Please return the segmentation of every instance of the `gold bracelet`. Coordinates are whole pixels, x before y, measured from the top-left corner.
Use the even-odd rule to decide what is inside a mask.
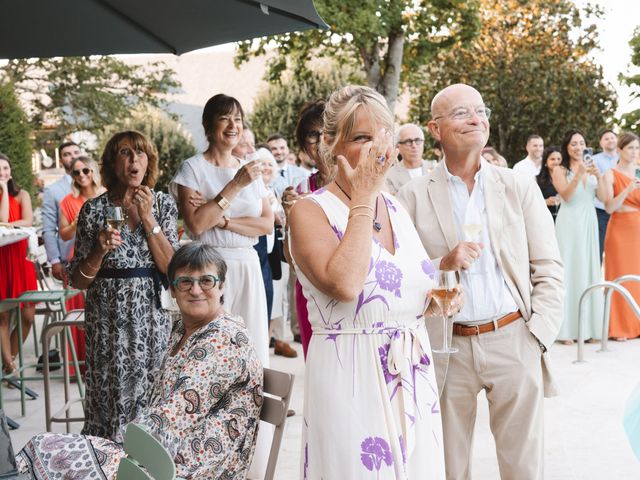
[[[364,216],[368,218],[373,221],[374,219],[374,217],[366,213],[357,213],[350,215],[348,218],[349,220],[355,217],[362,216]]]
[[[79,271],[81,275],[87,279],[93,279],[97,276],[96,275],[92,276],[87,275],[82,271],[80,267],[78,267],[78,271]]]
[[[372,213],[374,210],[374,208],[368,205],[361,204],[363,205],[356,205],[351,207],[350,210],[351,211],[360,208],[364,208],[369,209]]]

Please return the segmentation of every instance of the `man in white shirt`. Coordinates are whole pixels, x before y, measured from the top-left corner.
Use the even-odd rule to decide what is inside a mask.
[[[385,187],[388,192],[395,195],[399,189],[411,179],[427,174],[429,170],[427,162],[423,161],[424,145],[424,133],[418,125],[409,123],[401,125],[396,136],[396,145],[403,160],[392,167],[388,172],[385,181]]]
[[[542,162],[542,157],[544,149],[544,140],[538,135],[535,134],[528,137],[526,145],[527,157],[516,163],[513,167],[514,171],[526,174],[532,177],[536,177],[540,173]]]
[[[544,438],[543,397],[555,393],[546,351],[556,338],[562,321],[563,271],[552,221],[538,186],[524,176],[490,164],[480,156],[488,140],[490,112],[478,91],[468,85],[458,84],[445,88],[433,99],[428,127],[433,137],[441,142],[445,157],[429,175],[411,180],[398,193],[397,197],[405,206],[430,257],[438,269],[459,271],[465,299],[463,308],[447,326],[447,337],[458,353],[434,355],[440,398],[447,479],[472,479],[471,464],[473,433],[479,392],[484,389],[489,402],[490,424],[495,440],[501,479],[543,480]],[[432,344],[439,347],[443,337],[442,318],[427,318],[427,326]],[[474,237],[468,226],[478,226]]]
[[[287,161],[287,157],[290,153],[286,139],[281,134],[272,134],[267,139],[267,144],[276,160],[280,169],[279,175],[285,180],[283,181],[274,182],[274,188],[278,196],[281,197],[283,192],[286,187],[291,186],[295,187],[308,177],[310,172],[300,167],[291,164]]]
[[[602,175],[612,168],[618,163],[619,157],[617,149],[617,135],[610,129],[601,131],[599,144],[602,150],[601,152],[593,156],[593,160]],[[594,200],[598,222],[599,231],[600,251],[599,250],[601,264],[603,259],[604,243],[607,228],[610,216],[606,211],[603,203],[596,196]]]
[[[280,198],[284,190],[289,186],[296,187],[309,176],[310,172],[295,165],[292,165],[286,160],[289,153],[289,149],[287,144],[287,140],[280,134],[273,134],[268,137],[267,144],[280,168],[280,175],[284,181],[274,182],[274,189]],[[300,340],[299,326],[296,313],[295,302],[295,286],[296,276],[294,271],[290,272],[286,263],[283,258],[283,276],[282,280],[287,287],[284,293],[283,311],[287,311],[287,320],[290,326],[294,339]]]

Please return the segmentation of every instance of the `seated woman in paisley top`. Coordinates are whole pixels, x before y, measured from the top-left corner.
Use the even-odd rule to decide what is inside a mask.
[[[241,319],[225,312],[222,306],[226,264],[213,247],[195,241],[180,248],[169,264],[168,273],[174,295],[182,315],[172,331],[170,349],[156,378],[148,408],[134,421],[145,426],[168,449],[175,461],[179,478],[195,479],[245,478],[253,456],[262,402],[262,367]],[[115,479],[119,461],[125,455],[121,445],[103,438],[73,434],[44,433],[33,437],[17,456],[19,470],[39,479],[67,478],[82,479]]]

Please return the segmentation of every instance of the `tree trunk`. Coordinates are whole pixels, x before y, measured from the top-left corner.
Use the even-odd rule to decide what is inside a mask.
[[[385,98],[391,111],[394,112],[396,100],[398,96],[399,92],[401,68],[403,58],[404,42],[404,36],[402,30],[389,34],[388,43],[388,49],[385,56],[385,67],[379,91]]]

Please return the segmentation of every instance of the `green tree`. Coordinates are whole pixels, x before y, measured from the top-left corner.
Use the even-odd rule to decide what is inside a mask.
[[[0,74],[12,82],[20,99],[24,104],[27,115],[34,131],[37,147],[51,150],[71,133],[79,131],[98,132],[106,126],[129,118],[133,109],[140,105],[163,106],[165,94],[181,85],[174,79],[174,72],[159,61],[144,66],[128,64],[113,56],[71,57],[44,59],[12,60],[0,70]]]
[[[112,125],[101,132],[99,139],[100,151],[96,156],[100,154],[109,138],[115,133],[122,130],[137,130],[146,135],[155,145],[158,151],[160,175],[155,189],[167,191],[167,187],[182,161],[196,154],[196,150],[189,135],[176,120],[158,109],[150,107],[141,107],[134,111],[130,118],[116,125]]]
[[[0,82],[0,151],[11,159],[12,171],[12,176],[20,187],[33,193],[32,152],[31,132],[24,112],[19,105],[12,85],[8,82]]]
[[[490,142],[512,163],[525,156],[524,148],[528,135],[536,133],[542,136],[547,144],[558,144],[567,128],[576,127],[582,128],[593,144],[597,144],[597,131],[612,121],[617,102],[613,87],[603,80],[602,68],[589,58],[589,54],[597,45],[597,32],[594,25],[585,25],[588,19],[601,14],[599,10],[580,10],[570,1],[558,1],[482,0],[481,15],[482,28],[479,36],[467,45],[460,43],[447,51],[438,52],[435,61],[417,70],[412,77],[412,102],[410,116],[424,125],[430,118],[430,102],[436,92],[448,85],[460,82],[472,85],[481,92],[486,104],[492,109]]]
[[[625,130],[632,131],[640,135],[640,109],[636,109],[623,115],[621,121],[621,127]],[[634,101],[640,99],[640,73],[635,74],[621,75],[620,78],[623,83],[632,88],[631,96]],[[633,36],[629,43],[632,50],[631,63],[635,68],[640,67],[640,27],[637,27],[634,32]]]
[[[295,130],[300,110],[306,102],[328,97],[331,92],[351,82],[359,83],[362,79],[355,73],[351,73],[347,70],[333,69],[326,73],[312,72],[307,76],[296,81],[290,80],[284,83],[271,84],[256,98],[252,112],[248,117],[248,121],[256,137],[257,142],[264,142],[269,135],[275,133],[280,133],[291,142],[295,142]]]
[[[368,85],[384,95],[391,109],[394,109],[397,96],[405,85],[406,74],[429,61],[435,53],[457,42],[464,42],[473,37],[478,28],[477,11],[477,0],[330,0],[315,0],[315,4],[319,13],[329,26],[330,30],[310,30],[290,33],[239,43],[236,61],[237,66],[252,56],[265,54],[268,48],[275,46],[276,55],[268,62],[267,79],[276,82],[280,81],[283,71],[290,69],[297,80],[310,74],[309,66],[310,60],[325,57],[334,59],[338,64],[357,68],[362,72]]]

